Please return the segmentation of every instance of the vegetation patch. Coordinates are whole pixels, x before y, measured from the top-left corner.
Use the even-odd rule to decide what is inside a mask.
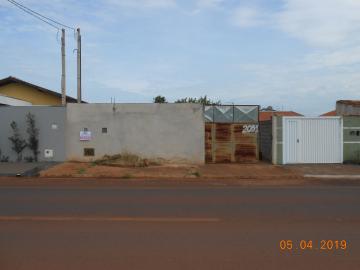
[[[106,155],[102,158],[97,160],[93,162],[93,164],[106,166],[123,167],[144,167],[160,165],[164,162],[160,159],[150,159],[142,158],[137,155],[129,153],[121,153],[123,154],[118,154],[110,156],[111,155]]]
[[[11,137],[7,138],[11,141],[12,145],[11,149],[17,154],[17,160],[18,162],[22,161],[22,153],[23,151],[27,146],[26,140],[22,138],[17,123],[14,121],[12,121],[10,125],[13,133]]]
[[[9,162],[9,157],[8,156],[2,155],[2,152],[0,148],[0,162]]]
[[[79,168],[77,172],[79,174],[84,174],[86,171],[86,169],[84,168]]]
[[[98,165],[96,162],[91,162],[89,166],[92,167],[94,167]]]

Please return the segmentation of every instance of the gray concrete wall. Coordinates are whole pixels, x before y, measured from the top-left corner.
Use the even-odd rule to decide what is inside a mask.
[[[138,155],[145,158],[162,158],[170,160],[180,160],[197,163],[204,163],[205,156],[204,151],[204,129],[203,106],[196,104],[82,104],[68,104],[67,109],[67,124],[66,139],[67,159],[72,160],[88,161],[99,158],[106,154],[111,155],[127,152]],[[87,128],[92,134],[90,141],[80,141],[80,131]],[[84,157],[84,148],[94,148],[95,152],[95,157]],[[101,128],[107,128],[108,132],[104,135]]]
[[[343,152],[344,162],[347,163],[360,163],[360,117],[358,116],[344,116],[343,119],[343,141],[344,139]]]
[[[32,106],[20,106],[22,107],[14,106],[0,106],[0,148],[2,152],[2,155],[9,156],[11,161],[15,161],[17,156],[15,152],[11,148],[12,145],[8,138],[13,134],[10,125],[12,121],[16,122],[24,139],[27,139],[28,136],[26,132],[27,125],[26,122],[26,116],[29,112],[34,114],[37,128],[39,129],[39,161],[65,161],[65,140],[64,136],[65,132],[65,119],[66,113],[64,107]],[[45,158],[44,153],[45,148],[54,150],[54,154],[53,158]],[[30,149],[25,149],[22,155],[23,158],[32,156]]]
[[[283,139],[282,135],[283,131],[282,123],[283,117],[281,116],[273,116],[272,119],[272,163],[277,165],[279,164],[283,164]]]
[[[268,121],[264,121],[259,123],[260,130],[259,135],[260,133],[260,148],[262,159],[268,161],[272,161],[272,121],[270,120]]]

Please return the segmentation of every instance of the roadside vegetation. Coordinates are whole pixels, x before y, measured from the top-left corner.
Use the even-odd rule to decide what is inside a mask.
[[[25,141],[20,133],[17,123],[14,121],[12,121],[10,125],[13,133],[11,137],[8,138],[12,144],[11,150],[12,149],[17,155],[17,160],[18,162],[22,161],[22,154],[23,150],[27,147],[26,139]]]
[[[79,168],[77,172],[78,174],[82,174],[81,175],[86,173],[86,169],[84,168]]]
[[[2,155],[2,152],[0,148],[0,162],[8,162],[9,161],[9,157],[7,156]]]
[[[160,165],[163,163],[163,159],[149,159],[143,158],[137,155],[129,153],[121,153],[123,154],[110,155],[106,155],[100,159],[93,161],[93,164],[98,165],[110,166],[119,167],[144,167]]]
[[[19,162],[23,161],[23,152],[27,147],[32,154],[32,156],[28,156],[24,158],[25,161],[30,162],[37,162],[39,153],[39,130],[36,126],[35,116],[29,112],[26,116],[27,130],[26,128],[27,135],[27,139],[28,140],[24,139],[16,122],[12,121],[10,125],[12,131],[12,135],[8,138],[12,144],[11,149],[16,153],[17,157],[16,161]],[[0,151],[0,162],[8,162],[10,157],[6,156],[2,156]]]
[[[39,149],[39,130],[36,126],[35,117],[33,114],[29,113],[28,113],[26,117],[26,121],[28,126],[27,129],[28,138],[27,142],[27,146],[31,151],[33,155],[33,157],[32,155],[33,161],[37,162],[38,161]]]
[[[220,100],[214,101],[216,100],[212,100],[205,95],[206,96],[200,96],[199,98],[187,97],[176,100],[174,103],[192,103],[206,105],[220,105],[221,103],[221,101]],[[159,95],[155,97],[154,96],[153,101],[155,103],[168,103],[166,97]]]

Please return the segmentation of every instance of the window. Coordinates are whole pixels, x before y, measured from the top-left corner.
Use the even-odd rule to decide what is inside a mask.
[[[105,127],[102,128],[102,133],[105,134],[108,132],[107,128]]]
[[[360,136],[360,131],[358,130],[356,131],[352,130],[354,131],[350,131],[350,136]]]
[[[83,131],[86,132],[88,131],[88,128],[83,128]]]
[[[95,149],[93,148],[84,148],[84,156],[94,156],[95,154]]]

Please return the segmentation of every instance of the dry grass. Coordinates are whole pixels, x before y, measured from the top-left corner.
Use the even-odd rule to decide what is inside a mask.
[[[111,155],[106,155],[102,158],[94,161],[93,163],[97,165],[109,166],[118,167],[141,167],[156,166],[160,165],[164,163],[164,160],[160,159],[150,159],[142,158],[137,155],[129,153],[121,153],[123,154],[118,154],[110,156]]]

